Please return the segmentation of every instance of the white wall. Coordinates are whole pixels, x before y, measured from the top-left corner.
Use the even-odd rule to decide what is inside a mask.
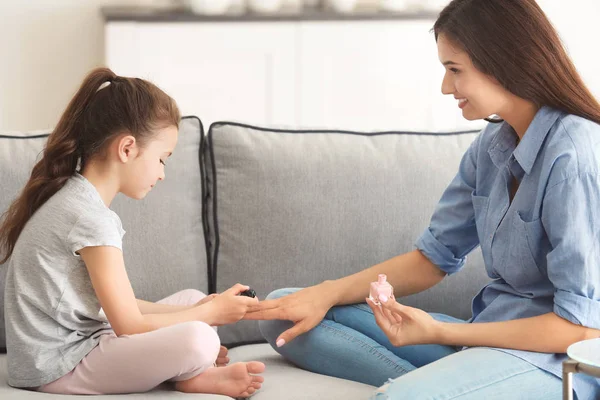
[[[0,130],[27,130],[48,128],[53,126],[85,75],[90,69],[103,64],[103,22],[99,9],[101,5],[136,3],[135,0],[0,0]],[[559,31],[577,67],[595,95],[600,99],[600,59],[596,30],[600,16],[600,1],[592,0],[538,0]]]
[[[131,0],[0,0],[0,130],[28,130],[49,128],[55,124],[66,105],[89,70],[102,64],[104,51],[103,22],[99,9],[101,5],[127,2]]]
[[[598,28],[600,21],[600,0],[558,0],[537,0],[546,13],[559,33],[566,48],[587,85],[595,96],[600,100],[600,50]]]

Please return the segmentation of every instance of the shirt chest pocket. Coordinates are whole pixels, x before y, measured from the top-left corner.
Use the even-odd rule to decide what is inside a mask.
[[[541,281],[546,281],[546,259],[545,255],[548,249],[547,241],[541,219],[537,219],[529,222],[524,220],[520,212],[513,213],[512,228],[510,235],[508,253],[500,273],[504,280],[512,286],[524,293],[532,292],[534,287],[539,285]]]

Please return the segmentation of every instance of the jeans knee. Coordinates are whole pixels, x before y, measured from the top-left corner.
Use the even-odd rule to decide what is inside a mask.
[[[220,340],[218,335],[212,327],[204,322],[196,321],[192,321],[181,324],[180,328],[179,337],[176,339],[184,353],[184,358],[188,359],[195,365],[211,365],[215,362],[220,350]]]
[[[442,389],[437,385],[431,385],[429,380],[424,381],[415,377],[409,373],[394,379],[388,379],[386,383],[377,389],[372,395],[371,400],[402,399],[436,399],[441,397],[445,397],[446,389]]]
[[[376,390],[370,398],[369,400],[388,400],[391,398],[390,397],[387,393],[388,389],[390,385],[393,381],[392,379],[388,379],[388,381],[383,385]]]

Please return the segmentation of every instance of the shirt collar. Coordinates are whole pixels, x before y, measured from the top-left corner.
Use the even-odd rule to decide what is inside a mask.
[[[523,137],[518,146],[516,144],[517,135],[511,126],[506,122],[502,123],[488,151],[493,162],[499,168],[504,166],[512,153],[526,174],[530,174],[545,139],[551,128],[561,114],[560,111],[544,106],[536,114]]]
[[[85,194],[90,200],[95,202],[105,208],[108,208],[104,202],[104,201],[94,185],[90,182],[82,175],[76,171],[72,178],[72,179],[77,182],[81,185],[87,188]]]

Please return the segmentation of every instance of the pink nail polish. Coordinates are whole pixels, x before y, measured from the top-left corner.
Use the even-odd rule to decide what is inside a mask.
[[[393,295],[393,289],[391,285],[387,282],[387,278],[385,274],[379,274],[377,282],[372,282],[370,285],[370,294],[369,298],[377,305],[380,305],[380,299],[386,298],[385,303],[387,299]]]
[[[285,344],[285,340],[283,339],[278,339],[276,343],[277,347],[281,347]]]

